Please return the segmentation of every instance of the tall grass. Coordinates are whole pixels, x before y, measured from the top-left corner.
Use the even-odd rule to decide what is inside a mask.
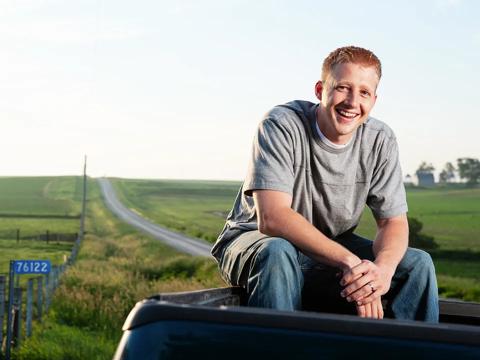
[[[218,275],[215,262],[210,259],[192,257],[183,255],[153,239],[138,233],[130,227],[118,221],[102,204],[96,184],[90,184],[88,215],[86,224],[88,233],[84,240],[76,263],[63,276],[60,287],[56,290],[48,320],[32,338],[27,340],[16,354],[18,359],[111,359],[122,334],[121,328],[128,313],[137,301],[156,293],[199,289],[225,285]]]

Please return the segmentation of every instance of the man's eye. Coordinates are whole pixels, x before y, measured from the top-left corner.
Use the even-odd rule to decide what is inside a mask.
[[[347,91],[348,89],[348,87],[343,85],[344,86],[337,86],[337,90],[342,91]]]
[[[362,89],[361,94],[363,97],[368,97],[370,96],[370,92],[365,90],[363,90]]]

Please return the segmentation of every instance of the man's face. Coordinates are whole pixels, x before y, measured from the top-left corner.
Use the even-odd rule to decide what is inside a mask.
[[[320,129],[329,140],[338,144],[344,144],[348,142],[355,131],[367,118],[376,101],[376,90],[379,80],[374,67],[367,67],[353,63],[343,63],[336,65],[328,76],[325,83],[318,81],[315,87],[316,96],[320,100],[320,104],[317,115],[317,119]]]

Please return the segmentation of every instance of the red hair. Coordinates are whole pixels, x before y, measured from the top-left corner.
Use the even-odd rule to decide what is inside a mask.
[[[328,76],[333,69],[335,65],[342,63],[353,63],[368,67],[374,67],[379,79],[381,78],[382,72],[380,60],[378,58],[374,53],[369,50],[363,48],[352,46],[345,46],[337,49],[331,52],[325,59],[323,63],[322,70],[322,81],[325,82]]]

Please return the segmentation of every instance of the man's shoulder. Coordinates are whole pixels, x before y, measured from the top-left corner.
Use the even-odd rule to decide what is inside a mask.
[[[393,130],[384,122],[378,119],[371,117],[370,116],[363,125],[364,128],[363,135],[365,137],[371,141],[375,141],[377,139],[381,138],[386,141],[397,141]]]
[[[307,101],[299,100],[295,100],[284,104],[276,105],[264,115],[263,121],[272,121],[278,124],[288,127],[297,127],[298,125],[308,123],[311,112],[315,105],[314,103]]]

